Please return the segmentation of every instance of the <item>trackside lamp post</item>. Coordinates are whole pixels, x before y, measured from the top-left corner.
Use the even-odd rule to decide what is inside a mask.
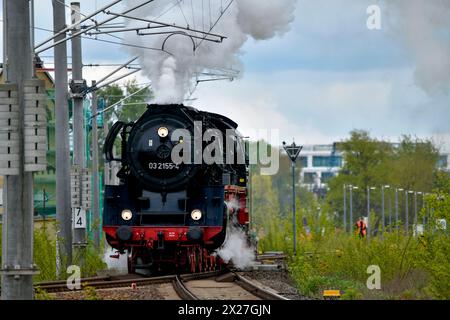
[[[293,250],[295,256],[297,250],[296,246],[296,208],[295,185],[295,167],[296,161],[303,147],[304,146],[297,146],[294,141],[291,145],[287,145],[284,141],[283,144],[284,149],[291,160],[292,176],[292,196],[293,196],[292,200],[293,218],[292,216],[293,222]]]
[[[367,221],[367,240],[370,241],[370,237],[372,229],[371,222],[371,216],[370,199],[370,191],[372,190],[376,190],[376,188],[374,187],[369,187],[368,185],[367,190]]]

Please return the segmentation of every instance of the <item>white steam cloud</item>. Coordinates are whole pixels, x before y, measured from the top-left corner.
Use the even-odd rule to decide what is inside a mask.
[[[255,258],[254,248],[248,245],[246,236],[243,231],[237,228],[233,227],[229,227],[227,230],[227,234],[226,239],[224,245],[216,252],[224,261],[226,263],[232,262],[234,266],[238,269],[244,269],[250,267],[254,264]]]
[[[434,0],[430,1],[422,0],[397,0],[393,1],[386,1],[387,14],[396,33],[405,44],[412,54],[416,64],[415,76],[417,84],[426,92],[432,96],[438,94],[447,94],[450,90],[450,0]]]
[[[143,47],[161,49],[164,43],[165,52],[140,48],[129,48],[133,54],[140,56],[140,63],[145,73],[152,82],[152,86],[158,103],[181,103],[192,85],[192,81],[195,75],[209,69],[222,69],[227,68],[242,69],[239,56],[243,54],[241,49],[245,42],[251,38],[258,40],[264,40],[282,35],[289,30],[290,23],[294,20],[295,7],[297,0],[235,0],[221,18],[218,23],[214,26],[221,13],[226,7],[230,0],[214,0],[208,1],[192,0],[178,1],[178,6],[171,1],[156,1],[131,14],[140,18],[175,24],[193,29],[208,31],[213,27],[211,32],[228,37],[221,43],[217,43],[190,38],[179,34],[168,37],[168,34],[140,36],[133,32],[127,33],[124,42]],[[128,27],[144,27],[145,22],[128,20]],[[142,0],[127,0],[127,8],[136,5]],[[152,32],[165,31],[165,28],[159,29],[142,30],[144,32]],[[203,34],[195,34],[201,37]]]
[[[229,221],[228,220],[227,233],[225,241],[222,247],[217,250],[217,254],[227,263],[232,262],[235,267],[239,269],[243,269],[253,266],[255,259],[255,248],[249,245],[247,236],[237,224],[233,214],[233,220]],[[231,212],[236,212],[240,207],[239,203],[237,199],[226,201],[227,210]]]
[[[116,255],[117,251],[113,249],[107,244],[106,243],[105,250],[103,257],[103,261],[107,264],[107,268],[108,270],[118,274],[128,274],[127,259],[127,254],[125,254],[119,255],[119,258],[111,258],[111,255]]]

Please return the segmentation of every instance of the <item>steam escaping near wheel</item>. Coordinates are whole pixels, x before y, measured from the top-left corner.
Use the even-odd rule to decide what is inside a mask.
[[[106,263],[108,271],[111,272],[119,274],[127,274],[128,272],[127,261],[127,255],[125,254],[118,254],[117,251],[112,248],[108,245],[105,246],[105,251],[103,257],[103,261]],[[116,257],[111,257],[114,256]]]
[[[255,254],[255,248],[249,245],[247,236],[242,229],[231,226],[227,228],[227,234],[226,239],[222,247],[217,250],[217,255],[226,263],[232,263],[236,268],[241,270],[246,269],[252,267],[256,259]]]

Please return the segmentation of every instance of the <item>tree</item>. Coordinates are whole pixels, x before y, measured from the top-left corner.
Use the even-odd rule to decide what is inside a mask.
[[[354,192],[353,202],[354,218],[362,215],[366,211],[367,198],[366,191],[368,187],[377,187],[387,183],[388,172],[387,167],[387,161],[392,153],[392,146],[388,143],[371,138],[367,131],[355,130],[350,133],[350,138],[338,144],[338,148],[343,152],[344,165],[340,174],[329,182],[330,191],[327,197],[327,201],[333,211],[339,212],[339,221],[342,221],[343,207],[343,189],[344,185],[351,185],[358,186],[358,190]],[[379,204],[379,192],[371,194],[373,202]]]
[[[403,136],[402,140],[399,145],[394,151],[394,153],[389,163],[387,163],[387,168],[390,173],[388,177],[388,182],[395,186],[401,186],[408,190],[423,191],[432,191],[434,178],[438,169],[436,166],[439,154],[438,151],[431,141],[428,140],[418,139],[413,140],[410,136]]]
[[[122,104],[122,108],[116,108],[115,113],[118,120],[126,122],[131,122],[135,121],[146,111],[148,104],[153,97],[152,91],[148,87],[132,97],[126,99]],[[132,95],[143,88],[138,85],[135,79],[129,81],[125,83],[126,92],[126,96]]]
[[[132,97],[126,99],[120,104],[115,107],[108,110],[103,113],[104,123],[107,123],[109,129],[116,121],[133,122],[140,118],[147,108],[147,104],[153,96],[152,92],[148,87]],[[103,99],[105,108],[107,108],[117,103],[126,97],[142,89],[137,83],[136,79],[132,79],[125,83],[125,90],[117,84],[107,86],[97,91],[98,99]],[[107,132],[103,132],[99,137],[99,141],[103,146]],[[121,144],[117,139],[116,144],[116,150],[120,150]]]
[[[375,213],[375,223],[379,223],[381,215],[381,186],[389,185],[392,187],[385,190],[385,211],[389,203],[392,205],[395,187],[415,191],[428,192],[432,190],[437,170],[438,151],[431,141],[403,136],[398,145],[371,138],[368,132],[359,130],[350,132],[350,138],[337,145],[343,153],[345,163],[340,175],[330,181],[330,190],[327,200],[332,210],[339,213],[337,217],[341,223],[343,212],[343,185],[353,185],[359,188],[353,192],[353,216],[355,220],[358,216],[366,215],[367,207],[367,187],[374,187],[378,188],[370,192],[371,200],[371,208]],[[404,200],[400,204],[400,213],[405,212],[402,208]]]

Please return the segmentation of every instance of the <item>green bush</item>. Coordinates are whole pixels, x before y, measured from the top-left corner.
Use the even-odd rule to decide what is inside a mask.
[[[323,290],[328,289],[342,290],[343,294],[342,299],[438,299],[450,299],[450,243],[447,236],[442,234],[431,234],[420,237],[416,237],[385,233],[382,237],[372,238],[370,242],[365,239],[360,239],[355,236],[339,234],[330,234],[319,239],[305,240],[300,240],[298,255],[289,262],[289,269],[301,293],[311,297],[320,298]],[[379,266],[381,271],[381,290],[369,290],[366,286],[366,282],[369,276],[366,269],[372,265]]]

